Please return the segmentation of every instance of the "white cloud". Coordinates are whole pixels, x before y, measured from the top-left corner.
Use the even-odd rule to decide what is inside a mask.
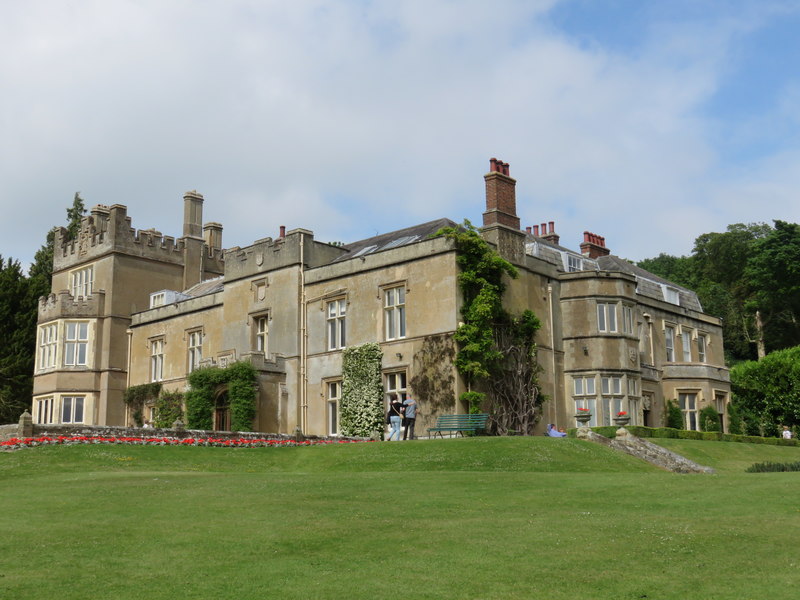
[[[585,228],[604,236],[614,252],[633,258],[690,251],[695,235],[722,228],[761,207],[764,221],[788,211],[797,170],[792,147],[735,172],[719,162],[719,124],[701,111],[735,58],[731,45],[758,21],[729,18],[681,25],[653,24],[647,44],[629,56],[599,47],[582,47],[546,23],[547,12],[556,1],[460,2],[194,2],[114,1],[69,3],[37,0],[7,7],[0,29],[0,128],[0,206],[6,216],[0,224],[0,253],[29,261],[51,224],[62,224],[73,193],[79,189],[89,204],[126,203],[135,226],[181,235],[182,192],[195,188],[205,194],[205,218],[224,223],[224,244],[242,246],[276,233],[279,225],[312,229],[319,239],[349,241],[443,216],[479,222],[483,207],[483,176],[492,155],[507,161],[518,182],[518,206],[525,225],[555,219],[563,244],[576,247]]]

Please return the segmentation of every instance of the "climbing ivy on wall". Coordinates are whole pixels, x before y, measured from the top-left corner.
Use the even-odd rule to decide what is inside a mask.
[[[172,428],[176,420],[183,420],[183,403],[184,397],[182,393],[175,391],[162,391],[154,404],[155,414],[153,422],[153,426],[157,428]]]
[[[540,414],[539,408],[544,400],[538,381],[537,347],[535,343],[535,334],[542,325],[533,312],[527,310],[517,316],[512,315],[503,308],[503,297],[506,287],[502,277],[517,278],[518,272],[514,265],[501,257],[481,236],[479,231],[466,219],[462,226],[444,228],[437,233],[455,241],[459,271],[458,281],[463,297],[462,316],[463,322],[457,329],[454,337],[459,346],[455,361],[456,367],[466,381],[469,391],[461,395],[461,400],[469,405],[471,412],[478,412],[486,402],[487,396],[494,430],[502,434],[512,430],[530,434]],[[473,390],[475,386],[485,391]]]
[[[414,364],[413,375],[409,383],[416,397],[425,399],[427,407],[431,412],[436,413],[453,407],[455,398],[453,389],[455,378],[452,366],[456,351],[452,337],[446,334],[428,336],[424,338],[420,350],[415,353],[413,359]]]
[[[209,430],[213,428],[213,416],[215,405],[215,398],[223,386],[227,386],[231,417],[231,428],[235,431],[252,431],[256,410],[257,382],[257,372],[250,363],[241,361],[230,364],[227,368],[207,367],[197,369],[188,376],[190,388],[186,395],[186,415],[188,428]]]
[[[381,373],[382,353],[378,343],[369,343],[359,346],[348,348],[343,351],[342,378],[342,394],[339,410],[341,434],[347,436],[369,437],[375,432],[382,432],[384,427],[383,392]]]
[[[163,386],[159,382],[155,382],[128,387],[123,394],[123,400],[132,412],[132,417],[136,425],[140,427],[144,424],[143,408],[146,402],[157,399]]]

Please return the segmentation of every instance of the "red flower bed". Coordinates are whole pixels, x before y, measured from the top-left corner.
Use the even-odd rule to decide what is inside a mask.
[[[134,437],[71,436],[63,436],[53,437],[44,436],[33,438],[14,438],[0,443],[0,447],[13,448],[33,447],[43,445],[109,444],[180,446],[248,447],[284,447],[357,443],[361,440],[311,440],[297,441],[293,440],[242,438],[237,439],[205,438],[187,438],[153,437],[140,438]]]

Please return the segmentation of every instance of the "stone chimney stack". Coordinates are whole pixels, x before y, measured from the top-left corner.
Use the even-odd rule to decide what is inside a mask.
[[[606,256],[610,254],[610,250],[605,245],[605,238],[587,231],[584,231],[584,240],[580,247],[582,255],[592,259],[595,259],[602,256]]]
[[[222,235],[223,227],[220,223],[214,222],[209,222],[204,225],[203,230],[205,243],[211,250],[218,250],[222,248]]]
[[[203,196],[195,190],[184,193],[184,213],[183,236],[203,239],[202,212],[203,200]]]
[[[516,213],[515,180],[509,176],[509,164],[494,158],[490,158],[490,172],[484,175],[486,191],[486,210],[483,214],[483,226],[503,225],[518,230],[520,229],[520,220]]]

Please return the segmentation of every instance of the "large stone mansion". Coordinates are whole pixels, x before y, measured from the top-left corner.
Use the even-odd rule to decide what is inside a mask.
[[[378,341],[383,352],[382,374],[385,391],[414,395],[421,407],[420,434],[443,412],[466,412],[456,399],[466,388],[452,365],[452,353],[442,357],[436,368],[450,373],[452,403],[431,402],[412,387],[435,340],[450,342],[459,323],[461,302],[454,242],[431,234],[456,223],[443,218],[342,246],[318,242],[310,230],[281,228],[278,237],[261,239],[246,247],[222,248],[222,225],[202,222],[203,196],[193,191],[184,196],[183,236],[176,239],[154,230],[134,230],[125,205],[96,206],[83,218],[77,239],[68,240],[66,230],[56,231],[52,294],[40,300],[32,414],[36,423],[131,424],[122,395],[127,387],[159,380],[166,389],[184,391],[188,374],[197,367],[249,360],[259,373],[255,431],[337,435],[343,348]],[[610,424],[613,414],[626,409],[634,425],[663,426],[666,400],[675,399],[683,411],[687,428],[698,429],[698,410],[710,404],[724,417],[730,393],[719,319],[704,313],[695,293],[645,271],[610,253],[603,237],[585,231],[578,252],[562,246],[552,222],[521,229],[509,165],[493,158],[485,178],[486,203],[481,234],[519,270],[519,278],[509,281],[505,299],[509,311],[532,310],[543,323],[537,337],[543,392],[548,396],[540,422],[572,427],[577,406],[591,409],[594,425]],[[216,396],[215,429],[227,430],[231,421],[224,387]]]

